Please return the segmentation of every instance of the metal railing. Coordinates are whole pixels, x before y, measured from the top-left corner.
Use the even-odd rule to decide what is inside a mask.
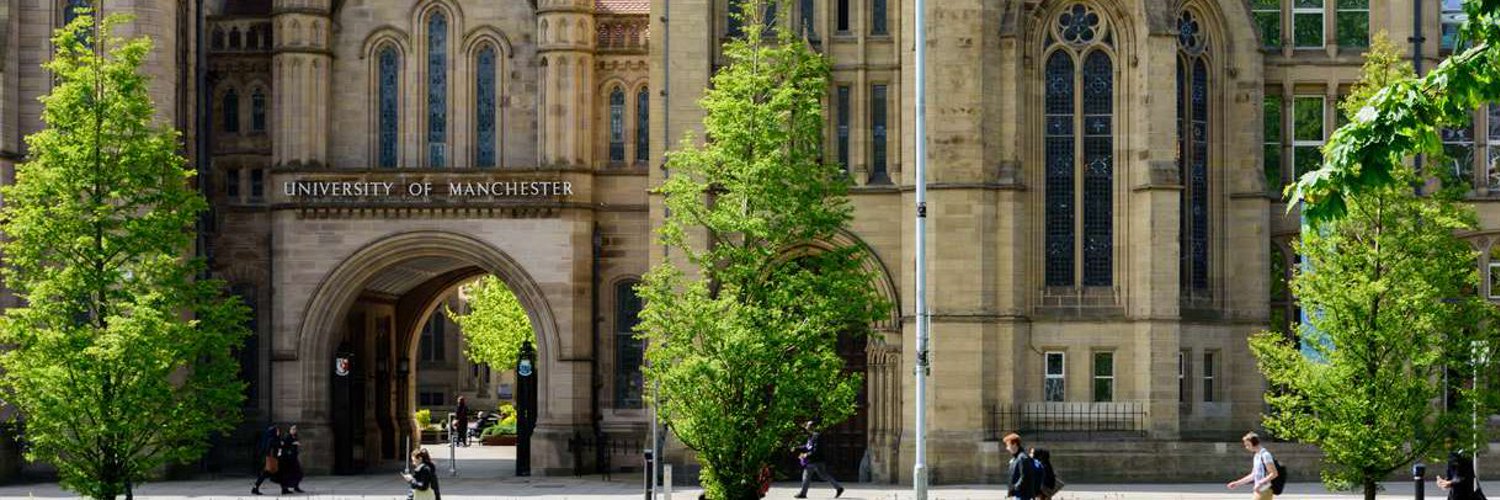
[[[593,472],[602,473],[607,480],[611,472],[615,472],[618,468],[613,465],[616,461],[624,465],[619,467],[630,467],[638,462],[633,461],[640,457],[644,449],[644,440],[627,438],[604,434],[597,437],[579,432],[568,440],[568,452],[573,455],[575,475],[584,475],[587,471],[585,457],[593,457],[594,465]]]
[[[1149,424],[1146,406],[1140,402],[1034,402],[992,405],[987,428],[987,439],[998,442],[1006,433],[1016,432],[1028,440],[1058,440],[1139,439],[1147,437]]]

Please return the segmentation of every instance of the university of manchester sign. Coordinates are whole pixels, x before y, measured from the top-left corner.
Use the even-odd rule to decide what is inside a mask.
[[[450,199],[473,198],[487,199],[508,198],[564,197],[573,195],[572,182],[556,180],[550,181],[525,180],[487,181],[455,180],[443,182],[421,181],[413,182],[409,181],[397,182],[378,180],[288,180],[282,182],[282,194],[290,199],[347,200],[409,198],[421,199],[435,197]]]

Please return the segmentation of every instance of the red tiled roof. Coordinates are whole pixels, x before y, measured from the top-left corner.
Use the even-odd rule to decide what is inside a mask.
[[[600,13],[615,14],[649,14],[650,6],[650,0],[595,0],[596,12]]]

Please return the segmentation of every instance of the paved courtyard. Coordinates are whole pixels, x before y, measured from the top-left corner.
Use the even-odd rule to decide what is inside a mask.
[[[458,477],[450,477],[447,448],[432,448],[441,476],[441,490],[446,500],[533,498],[619,500],[642,499],[642,477],[638,474],[614,474],[608,481],[603,476],[514,478],[513,449],[509,447],[474,447],[457,450]],[[1070,484],[1056,500],[1246,500],[1249,496],[1244,489],[1229,491],[1221,484],[1158,484],[1146,485]],[[299,500],[404,500],[407,488],[394,469],[357,476],[312,476],[302,484],[307,493],[287,496]],[[137,489],[137,499],[183,500],[196,499],[265,499],[278,497],[279,487],[268,482],[261,490],[268,494],[260,498],[248,494],[253,476],[227,476],[219,478],[151,483]],[[912,499],[910,486],[864,484],[848,484],[843,500],[887,500]],[[974,499],[997,500],[1004,496],[999,485],[959,485],[934,488],[929,498],[949,500]],[[75,497],[52,483],[0,486],[0,499],[63,498]],[[1331,494],[1316,484],[1290,484],[1281,499],[1354,499],[1363,497],[1349,493]],[[775,500],[791,499],[797,492],[799,483],[785,482],[774,485],[768,498]],[[1413,499],[1411,484],[1389,484],[1381,498]],[[809,494],[810,499],[831,499],[834,491],[825,484],[816,482]],[[673,500],[695,500],[701,490],[692,486],[674,490]],[[1429,481],[1427,498],[1444,498]]]

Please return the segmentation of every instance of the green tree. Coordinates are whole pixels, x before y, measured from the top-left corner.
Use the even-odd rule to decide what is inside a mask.
[[[204,263],[191,258],[194,222],[208,204],[191,186],[194,172],[178,154],[179,132],[154,123],[147,78],[139,71],[152,45],[147,38],[126,39],[112,35],[127,17],[109,15],[96,34],[92,15],[82,15],[52,37],[57,53],[45,66],[55,78],[51,92],[42,98],[44,129],[27,137],[29,156],[17,169],[15,185],[4,187],[5,281],[24,305],[6,310],[0,325],[0,342],[8,347],[0,355],[0,391],[23,415],[28,458],[57,466],[64,487],[94,499],[128,495],[148,474],[167,464],[192,461],[206,449],[208,435],[231,430],[238,420],[244,385],[237,378],[237,362],[232,353],[246,334],[247,307],[222,295],[222,282],[195,279]]]
[[[1306,173],[1293,185],[1288,187],[1288,211],[1297,206],[1313,225],[1344,215],[1351,197],[1366,191],[1378,190],[1398,181],[1395,173],[1411,156],[1419,154],[1441,154],[1441,142],[1438,127],[1467,123],[1473,110],[1487,103],[1500,101],[1500,0],[1464,0],[1463,6],[1468,18],[1461,30],[1461,39],[1466,41],[1467,48],[1444,61],[1431,72],[1419,78],[1391,81],[1363,103],[1351,122],[1336,131],[1324,147],[1325,162],[1319,169]]]
[[[469,313],[463,314],[445,308],[446,313],[460,328],[466,340],[465,355],[473,362],[486,364],[496,369],[507,370],[515,368],[522,344],[535,341],[535,334],[526,311],[512,291],[498,278],[487,275],[464,287]]]
[[[707,496],[716,500],[756,499],[756,473],[798,438],[798,420],[814,420],[827,427],[851,416],[861,377],[847,373],[835,346],[840,333],[867,334],[862,326],[880,317],[888,308],[874,291],[874,277],[860,266],[863,248],[841,246],[815,251],[797,251],[812,242],[828,242],[851,221],[846,177],[837,165],[821,162],[823,110],[829,71],[829,63],[784,29],[744,29],[745,35],[722,46],[727,65],[716,73],[703,99],[707,142],[699,147],[690,134],[668,157],[669,178],[658,188],[670,213],[659,230],[659,239],[672,253],[649,272],[638,289],[645,303],[637,329],[648,342],[646,377],[661,386],[657,409],[679,439],[698,454]],[[745,1],[745,26],[761,26],[762,0]]]
[[[1410,187],[1420,179],[1410,167],[1400,166],[1391,173],[1398,182],[1348,195],[1346,214],[1307,233],[1297,249],[1313,272],[1296,274],[1291,285],[1312,323],[1298,327],[1304,347],[1313,351],[1311,357],[1283,333],[1267,332],[1251,337],[1251,347],[1269,383],[1276,389],[1265,396],[1274,411],[1265,417],[1266,427],[1278,436],[1319,446],[1324,454],[1323,482],[1333,489],[1361,488],[1367,500],[1375,497],[1379,481],[1418,458],[1438,452],[1446,439],[1472,437],[1471,410],[1487,414],[1495,407],[1493,395],[1466,388],[1458,390],[1463,397],[1448,402],[1445,381],[1472,377],[1471,342],[1492,336],[1483,325],[1494,317],[1494,309],[1474,293],[1478,283],[1476,251],[1455,232],[1474,229],[1476,219],[1472,208],[1462,203],[1464,188],[1450,188],[1424,197]],[[1384,35],[1377,35],[1367,56],[1363,79],[1343,106],[1353,111],[1393,82],[1411,78],[1411,69]]]

